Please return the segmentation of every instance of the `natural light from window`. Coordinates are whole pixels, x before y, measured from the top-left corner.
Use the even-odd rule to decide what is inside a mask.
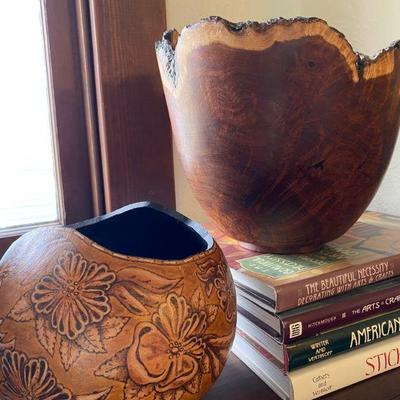
[[[59,217],[55,168],[52,140],[51,125],[45,55],[39,0],[0,1],[0,46],[2,53],[0,67],[0,233],[7,228],[57,221]]]

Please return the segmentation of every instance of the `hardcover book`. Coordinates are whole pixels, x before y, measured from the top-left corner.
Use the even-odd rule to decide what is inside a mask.
[[[287,344],[319,334],[324,331],[336,328],[371,317],[395,310],[400,308],[400,277],[391,279],[355,289],[347,293],[276,314],[270,312],[262,300],[258,298],[256,294],[240,287],[236,287],[238,307],[261,321],[265,326],[265,330],[278,341]]]
[[[399,341],[397,337],[393,337],[356,350],[305,368],[302,368],[286,374],[282,368],[275,362],[273,357],[265,349],[260,346],[245,332],[238,329],[232,350],[243,362],[284,400],[306,400],[315,399],[329,394],[338,390],[385,373],[395,379],[391,382],[398,382],[398,375],[392,375],[388,371],[396,369],[400,366],[400,352]],[[382,397],[387,385],[381,388],[371,385],[370,399],[395,398],[398,394],[398,390],[390,397]],[[357,390],[348,392],[349,396],[340,398],[353,399],[358,399]],[[387,382],[380,379],[381,384]]]
[[[280,312],[315,302],[350,291],[357,288],[395,277],[400,275],[400,218],[373,212],[366,212],[360,219],[348,232],[338,239],[324,246],[318,251],[308,254],[288,255],[262,254],[243,249],[239,246],[238,242],[224,235],[216,229],[209,228],[221,247],[231,268],[235,282],[238,286],[256,293],[271,312]]]
[[[361,347],[367,346],[400,334],[400,310],[384,314],[339,328],[327,331],[315,336],[289,344],[283,344],[275,341],[267,334],[263,324],[258,321],[255,317],[239,308],[237,326],[240,330],[244,331],[276,358],[282,364],[285,371],[290,371],[329,359],[337,356],[343,353],[353,351]]]

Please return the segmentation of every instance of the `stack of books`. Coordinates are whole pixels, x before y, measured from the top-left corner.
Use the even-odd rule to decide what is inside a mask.
[[[300,255],[279,255],[255,253],[241,248],[238,243],[215,230],[213,232],[224,253],[231,268],[236,288],[238,310],[237,333],[233,349],[234,353],[283,399],[304,400],[314,399],[364,380],[368,379],[400,366],[400,315],[400,218],[367,211],[344,236],[324,246],[317,252]]]

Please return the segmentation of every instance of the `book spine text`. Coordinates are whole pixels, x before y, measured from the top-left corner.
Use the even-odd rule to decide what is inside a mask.
[[[276,311],[280,312],[315,302],[350,291],[354,289],[398,276],[400,276],[400,254],[398,255],[386,258],[373,263],[351,266],[344,270],[339,270],[333,271],[315,278],[312,277],[284,285],[276,288],[277,299],[276,304]]]
[[[327,394],[384,373],[400,366],[400,349],[398,339],[395,337],[364,348],[360,348],[353,353],[347,353],[333,359],[317,365],[313,368],[306,368],[300,369],[289,374],[292,386],[294,400],[306,400],[318,398]],[[379,396],[375,396],[371,393],[371,398],[383,398]]]
[[[400,309],[396,311],[365,320],[333,330],[326,332],[312,338],[306,339],[290,345],[285,345],[285,350],[287,362],[287,367],[289,371],[334,357],[340,354],[354,350],[388,338],[400,334]]]
[[[283,342],[287,344],[313,336],[325,331],[360,321],[364,319],[395,310],[400,307],[400,285],[393,286],[376,291],[365,292],[362,296],[352,297],[347,297],[345,301],[329,303],[325,306],[286,318],[282,318],[282,332]]]
[[[400,367],[400,348],[398,338],[392,337],[387,340],[376,343],[370,346],[358,349],[352,353],[346,353],[327,361],[291,372],[287,375],[290,383],[290,391],[289,396],[290,400],[305,400],[316,399],[328,394]],[[288,395],[282,391],[279,386],[275,384],[276,380],[266,372],[271,369],[269,355],[257,347],[252,339],[245,332],[238,332],[233,347],[233,352],[268,385],[272,387],[283,399]],[[385,388],[373,385],[369,398],[373,399],[384,398]],[[354,386],[348,398],[358,398],[357,386]],[[361,391],[364,397],[365,391]]]

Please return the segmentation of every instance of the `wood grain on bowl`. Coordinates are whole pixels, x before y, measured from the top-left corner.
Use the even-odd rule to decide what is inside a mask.
[[[225,232],[252,249],[279,253],[308,252],[340,236],[356,221],[372,199],[387,169],[398,134],[400,117],[400,46],[397,42],[371,59],[354,52],[344,35],[317,18],[278,19],[265,23],[232,23],[214,17],[185,28],[180,36],[174,31],[168,32],[156,46],[157,54],[175,140],[186,175],[200,204]]]

